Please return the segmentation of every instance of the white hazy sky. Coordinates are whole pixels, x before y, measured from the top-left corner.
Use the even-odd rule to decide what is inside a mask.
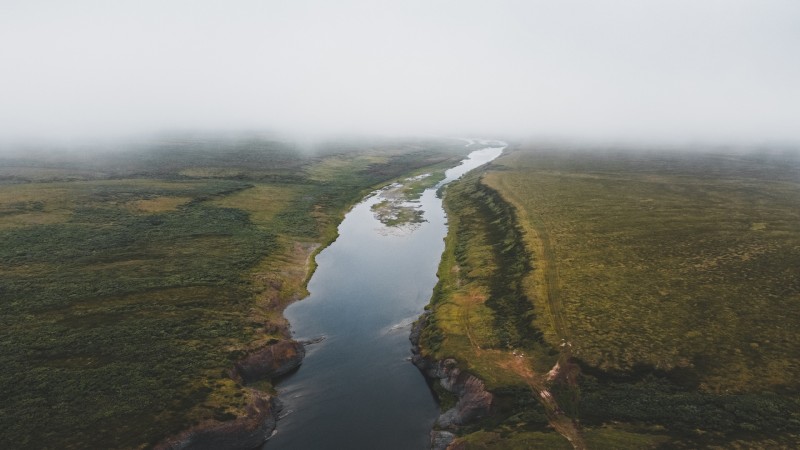
[[[595,139],[642,139],[800,142],[800,0],[578,1],[572,0],[334,1],[168,1],[0,0],[0,138],[109,136],[178,128],[222,129],[255,128],[321,132],[480,134],[509,134]]]

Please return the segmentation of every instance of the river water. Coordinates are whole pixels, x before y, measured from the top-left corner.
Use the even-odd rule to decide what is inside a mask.
[[[387,228],[374,216],[371,206],[382,200],[381,190],[371,194],[348,213],[339,227],[339,238],[315,257],[318,266],[308,285],[310,296],[289,306],[284,313],[290,323],[295,339],[304,340],[324,336],[325,340],[307,347],[307,355],[298,371],[278,383],[277,389],[284,406],[276,433],[264,446],[266,450],[289,449],[424,449],[429,447],[429,432],[438,414],[438,407],[421,373],[409,362],[410,346],[408,339],[411,324],[423,311],[431,296],[447,230],[441,199],[436,196],[436,189],[500,155],[504,146],[496,142],[484,142],[485,148],[473,152],[458,166],[448,170],[445,179],[435,187],[425,190],[419,201],[425,222],[399,228]]]

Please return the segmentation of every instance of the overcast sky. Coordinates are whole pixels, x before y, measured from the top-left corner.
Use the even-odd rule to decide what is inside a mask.
[[[1,0],[0,5],[0,138],[110,136],[170,129],[269,129],[301,132],[422,133],[470,135],[522,135],[594,139],[640,139],[746,141],[800,141],[800,0],[529,1],[373,1],[211,1]]]

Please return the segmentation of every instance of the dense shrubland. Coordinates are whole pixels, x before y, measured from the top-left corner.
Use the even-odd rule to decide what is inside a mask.
[[[463,145],[448,141],[364,142],[323,146],[315,152],[300,153],[286,143],[260,140],[208,140],[188,139],[84,157],[77,153],[41,153],[4,160],[0,172],[0,448],[131,448],[151,445],[168,435],[206,419],[228,420],[240,414],[246,397],[242,387],[229,377],[229,370],[253,342],[261,342],[286,333],[278,308],[300,295],[308,272],[304,254],[293,254],[299,243],[303,249],[331,241],[345,209],[372,187],[422,168],[452,164],[464,154]]]
[[[699,447],[708,445],[795,446],[800,434],[799,366],[800,334],[800,156],[791,152],[734,153],[730,151],[660,152],[516,148],[494,162],[482,175],[473,175],[449,187],[446,200],[451,228],[431,309],[434,313],[422,340],[431,356],[458,358],[465,368],[484,378],[500,399],[497,416],[461,431],[469,448],[521,448],[552,445],[552,435],[542,426],[540,402],[503,399],[524,397],[526,390],[518,369],[499,353],[504,347],[516,357],[524,352],[534,373],[545,375],[565,341],[582,372],[576,387],[554,385],[552,391],[565,413],[579,421],[589,448]]]

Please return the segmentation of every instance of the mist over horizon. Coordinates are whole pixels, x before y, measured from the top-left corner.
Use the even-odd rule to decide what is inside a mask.
[[[800,4],[792,1],[567,1],[555,3],[539,1],[339,2],[175,1],[107,2],[91,1],[59,2],[11,0],[0,9],[0,50],[5,64],[0,83],[0,141],[12,146],[18,143],[105,142],[150,139],[170,133],[263,133],[311,143],[335,136],[477,136],[571,142],[758,145],[800,145]]]

